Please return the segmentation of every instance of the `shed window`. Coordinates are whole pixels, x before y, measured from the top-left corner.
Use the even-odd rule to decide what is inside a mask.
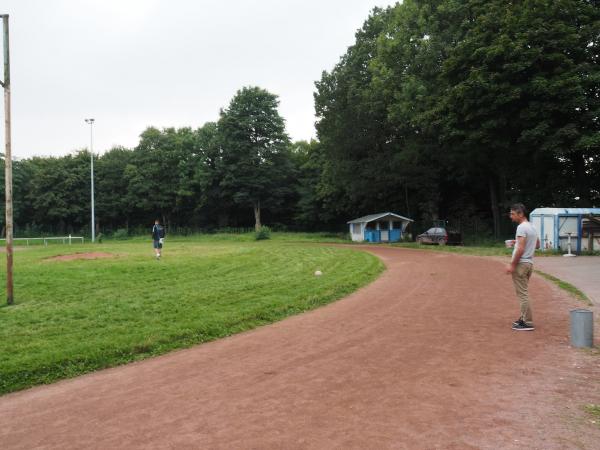
[[[361,227],[359,223],[356,223],[352,224],[352,230],[353,234],[360,234],[361,230]]]

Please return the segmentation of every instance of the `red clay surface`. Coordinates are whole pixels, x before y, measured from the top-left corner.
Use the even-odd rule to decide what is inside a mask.
[[[6,449],[57,448],[107,448],[338,449],[525,448],[529,449],[600,448],[600,427],[582,409],[586,403],[600,403],[600,355],[568,347],[568,311],[579,304],[535,274],[531,283],[536,331],[516,333],[509,328],[518,311],[510,279],[503,272],[504,265],[497,260],[377,246],[368,250],[382,258],[389,269],[374,283],[331,305],[246,333],[165,356],[2,397],[0,401],[0,447]]]
[[[110,253],[98,252],[90,252],[88,253],[78,253],[66,255],[62,255],[46,258],[47,261],[64,261],[84,259],[85,260],[104,258],[112,258],[116,256]]]

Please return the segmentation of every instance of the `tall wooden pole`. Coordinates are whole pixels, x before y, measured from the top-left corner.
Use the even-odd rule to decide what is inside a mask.
[[[13,213],[12,190],[12,165],[11,142],[11,112],[10,89],[10,70],[9,47],[9,14],[1,15],[3,23],[4,72],[4,78],[1,84],[4,89],[5,123],[5,183],[6,213],[6,238],[7,272],[6,284],[7,294],[7,301],[8,305],[14,304],[13,285]]]

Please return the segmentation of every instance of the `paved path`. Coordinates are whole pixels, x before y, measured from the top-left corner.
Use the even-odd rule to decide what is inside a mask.
[[[344,299],[314,311],[232,337],[160,357],[0,397],[0,447],[4,449],[201,449],[434,449],[554,449],[577,448],[598,449],[600,427],[591,423],[582,408],[587,403],[600,404],[600,357],[568,347],[568,311],[576,301],[535,274],[531,285],[537,329],[533,332],[515,332],[509,328],[518,308],[509,276],[503,275],[503,264],[497,260],[385,247],[369,249],[383,260],[389,269],[375,282]]]
[[[596,306],[600,305],[600,257],[596,256],[588,256],[566,257],[539,257],[535,259],[535,268],[550,274],[575,286],[586,294]]]

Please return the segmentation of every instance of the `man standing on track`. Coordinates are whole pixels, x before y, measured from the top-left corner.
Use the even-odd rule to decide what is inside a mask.
[[[534,330],[532,319],[532,312],[529,299],[528,289],[528,285],[533,269],[533,260],[535,249],[540,247],[540,243],[537,232],[533,226],[527,219],[525,205],[518,203],[511,206],[510,211],[510,217],[512,221],[518,224],[516,232],[516,238],[512,243],[514,248],[512,256],[511,264],[506,266],[506,273],[512,275],[513,282],[520,304],[520,317],[513,324],[512,329],[519,331],[527,331]]]
[[[160,220],[156,219],[152,230],[153,246],[155,253],[156,259],[160,260],[165,234],[164,226],[163,228],[160,224]]]

